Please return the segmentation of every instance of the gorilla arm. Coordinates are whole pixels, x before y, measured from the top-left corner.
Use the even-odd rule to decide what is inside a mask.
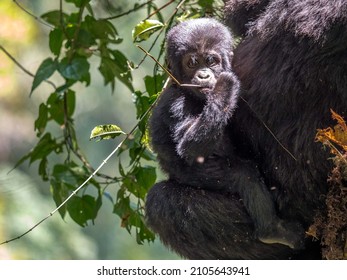
[[[177,122],[173,128],[174,141],[176,142],[176,152],[189,163],[202,159],[212,154],[219,137],[223,132],[236,106],[239,84],[237,79],[232,73],[224,72],[219,77],[214,88],[206,91],[206,101],[200,114],[191,114],[189,107],[194,105],[189,104],[189,96],[183,95],[176,99],[170,109],[172,116]],[[188,106],[188,113],[184,108]]]

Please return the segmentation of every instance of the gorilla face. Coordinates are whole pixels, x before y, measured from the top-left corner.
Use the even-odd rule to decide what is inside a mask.
[[[222,63],[222,59],[221,55],[217,52],[213,51],[206,51],[208,52],[200,53],[194,52],[185,54],[182,59],[183,79],[182,83],[188,83],[201,86],[200,88],[196,88],[196,90],[203,93],[209,90],[214,89],[216,82],[219,76],[223,69]]]
[[[167,57],[170,69],[174,75],[181,83],[198,85],[201,86],[191,90],[203,96],[207,93],[215,88],[216,83],[221,73],[231,71],[232,45],[232,38],[228,29],[217,21],[212,19],[197,19],[195,20],[189,20],[178,25],[170,30],[167,37]]]

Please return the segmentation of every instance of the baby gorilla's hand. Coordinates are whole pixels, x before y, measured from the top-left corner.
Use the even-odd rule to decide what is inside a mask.
[[[236,107],[237,102],[239,94],[240,84],[238,79],[234,73],[230,72],[222,72],[219,76],[217,80],[216,84],[214,88],[207,97],[208,101],[208,106],[211,106],[212,110],[215,112],[223,113],[228,119],[231,117],[233,112]]]
[[[234,89],[236,85],[238,87],[239,82],[236,76],[231,72],[222,72],[219,76],[217,80],[216,84],[213,91],[214,94],[218,94],[230,92],[232,93],[234,92],[238,92],[238,90],[234,91],[233,89]]]

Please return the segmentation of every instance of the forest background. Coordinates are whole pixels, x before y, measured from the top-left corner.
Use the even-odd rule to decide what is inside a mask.
[[[2,21],[0,31],[0,243],[20,236],[48,215],[69,196],[73,194],[72,198],[51,217],[24,236],[0,246],[0,259],[178,259],[176,255],[164,248],[145,225],[143,207],[146,193],[156,180],[164,177],[157,168],[155,157],[148,144],[146,121],[151,108],[167,80],[167,74],[136,46],[140,44],[164,64],[163,42],[168,29],[179,21],[204,16],[222,17],[222,1],[216,0],[183,1],[167,0],[150,1],[70,0],[45,1],[41,0],[2,0],[0,4],[0,15]],[[75,190],[94,172],[93,178],[75,195]],[[108,160],[104,161],[118,144],[117,152]],[[98,172],[94,171],[103,163],[104,167]],[[98,126],[111,123],[112,126]]]

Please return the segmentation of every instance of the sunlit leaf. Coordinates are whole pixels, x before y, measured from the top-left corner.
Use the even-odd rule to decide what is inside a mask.
[[[142,21],[140,23],[136,25],[132,32],[132,35],[134,42],[139,42],[145,40],[146,40],[155,32],[165,26],[164,25],[162,22],[161,22],[157,20],[148,20],[150,19]]]
[[[118,136],[122,134],[127,134],[121,130],[121,128],[116,125],[112,124],[106,124],[104,125],[99,125],[95,127],[94,128],[91,133],[90,138],[90,140],[96,138],[100,138],[96,141],[111,139],[113,139]]]

